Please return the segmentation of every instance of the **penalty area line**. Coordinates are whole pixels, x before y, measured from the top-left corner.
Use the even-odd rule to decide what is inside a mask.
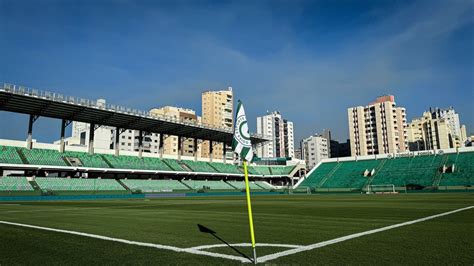
[[[333,244],[364,236],[397,228],[429,220],[467,210],[474,208],[474,206],[471,206],[463,208],[430,216],[410,221],[392,225],[359,233],[353,234],[338,238],[309,245],[272,254],[264,256],[258,258],[258,262],[265,262],[276,259],[281,257],[290,255],[319,248]]]

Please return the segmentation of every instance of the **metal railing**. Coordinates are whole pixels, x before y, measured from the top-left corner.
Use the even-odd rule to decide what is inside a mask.
[[[97,100],[94,100],[71,96],[67,96],[62,94],[46,91],[31,88],[7,83],[3,83],[0,89],[1,90],[9,93],[38,98],[59,102],[109,111],[126,114],[175,123],[185,125],[193,126],[230,133],[233,134],[233,129],[226,127],[221,127],[198,122],[196,121],[184,121],[174,117],[155,114],[145,111],[123,106],[105,103],[105,104]],[[258,134],[250,134],[254,137],[262,139],[265,138]]]

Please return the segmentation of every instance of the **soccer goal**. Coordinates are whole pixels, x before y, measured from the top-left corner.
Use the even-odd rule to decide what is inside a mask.
[[[396,193],[394,184],[381,184],[379,185],[369,185],[367,189],[367,194],[374,193]]]

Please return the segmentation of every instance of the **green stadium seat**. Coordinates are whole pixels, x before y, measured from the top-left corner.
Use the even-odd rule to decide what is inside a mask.
[[[206,162],[199,161],[183,160],[182,162],[188,166],[193,172],[215,173],[219,172],[215,170],[211,165]]]
[[[105,179],[71,178],[45,177],[37,177],[35,180],[39,187],[44,190],[59,191],[119,191],[126,189],[121,185],[114,179]]]
[[[190,171],[188,170],[182,166],[178,160],[172,159],[163,159],[164,162],[168,165],[169,165],[169,168],[175,171],[188,172]]]
[[[104,159],[100,154],[90,154],[83,152],[78,152],[66,151],[63,155],[63,157],[78,158],[81,162],[83,167],[102,168],[111,168],[110,166]]]
[[[311,173],[298,187],[327,188],[342,188],[361,189],[369,185],[393,185],[396,187],[403,187],[409,185],[413,185],[423,187],[436,187],[439,180],[439,186],[474,186],[474,152],[464,152],[462,153],[429,155],[409,157],[389,158],[376,160],[370,160],[335,162],[322,163],[315,169]],[[440,171],[443,165],[448,166],[454,165],[454,172],[444,174]],[[367,177],[363,175],[366,170],[370,171],[375,170],[374,175]]]
[[[212,166],[214,168],[219,172],[224,173],[241,174],[244,173],[240,171],[238,167],[238,166],[231,164],[223,163],[209,162],[208,164]]]
[[[400,158],[386,159],[382,169],[378,172],[376,174],[371,184],[373,185],[392,184],[398,187],[403,187],[407,185],[417,185],[425,187],[432,186],[443,158],[442,156],[427,156],[405,157]]]
[[[19,150],[26,158],[29,163],[29,164],[38,165],[45,165],[64,166],[68,166],[68,165],[64,160],[61,153],[59,151],[46,149],[31,149],[31,150],[24,148],[19,148]]]
[[[195,190],[204,189],[202,188],[207,188],[211,190],[234,190],[236,189],[225,182],[221,180],[217,181],[196,180],[183,180],[182,182],[186,184],[188,186]]]
[[[35,190],[33,188],[28,181],[26,177],[12,177],[8,176],[6,177],[0,177],[0,191],[4,192],[7,191],[31,191]]]
[[[140,158],[136,156],[128,156],[120,155],[122,156],[106,155],[102,155],[114,168],[127,169],[132,169],[153,170],[174,171],[169,166],[160,159],[156,158],[144,157]]]
[[[327,163],[323,163],[321,164],[317,168],[312,171],[309,176],[307,176],[305,180],[300,184],[300,187],[308,187],[315,188],[319,187],[320,182],[330,174],[331,172],[338,164],[337,162],[331,162]]]
[[[254,183],[264,189],[269,190],[275,189],[275,187],[268,183],[264,181],[254,181]]]
[[[245,182],[243,181],[227,181],[227,183],[228,183],[234,187],[235,187],[240,190],[245,190],[246,188]],[[249,184],[250,190],[262,190],[263,188],[259,186],[254,182],[253,181],[249,181]]]
[[[11,164],[24,164],[24,163],[17,151],[18,150],[14,147],[6,146],[0,146],[0,163]]]
[[[270,173],[270,168],[266,166],[248,166],[248,170],[249,174],[256,175],[272,175],[271,171]]]
[[[292,172],[295,167],[296,166],[272,166],[270,167],[269,167],[272,174],[273,175],[278,175],[287,176]]]
[[[177,180],[144,180],[132,179],[122,180],[122,181],[129,189],[134,190],[140,190],[143,192],[162,192],[178,190],[189,190],[189,188]]]
[[[321,188],[354,188],[356,189],[361,188],[365,185],[369,178],[363,175],[366,170],[370,171],[376,168],[382,162],[379,160],[362,160],[360,161],[351,161],[339,162],[339,167],[335,171],[321,186]]]
[[[474,152],[469,153],[449,154],[446,162],[446,166],[454,165],[454,171],[450,173],[446,173],[442,175],[441,180],[439,184],[441,186],[462,186],[466,187],[470,186],[474,186]]]

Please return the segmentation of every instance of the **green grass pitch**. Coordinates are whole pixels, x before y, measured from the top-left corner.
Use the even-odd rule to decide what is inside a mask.
[[[246,204],[245,197],[196,197],[168,199],[140,200],[69,201],[35,202],[0,202],[0,221],[4,221],[93,234],[121,239],[185,248],[222,243],[211,235],[199,232],[196,224],[201,224],[215,231],[219,237],[231,244],[250,242]],[[378,228],[409,221],[474,205],[474,193],[367,195],[303,195],[253,196],[252,200],[257,243],[302,245],[308,245]],[[266,262],[272,264],[340,265],[351,264],[431,264],[472,265],[474,261],[474,208],[405,226],[274,259]],[[4,224],[0,224],[0,265],[25,264],[195,264],[241,264],[242,262],[224,258],[166,250],[43,230]],[[261,246],[256,249],[259,257],[290,249],[286,247]],[[216,247],[205,250],[214,253],[242,256],[229,247]],[[251,257],[251,248],[247,246],[236,246],[239,251]]]

